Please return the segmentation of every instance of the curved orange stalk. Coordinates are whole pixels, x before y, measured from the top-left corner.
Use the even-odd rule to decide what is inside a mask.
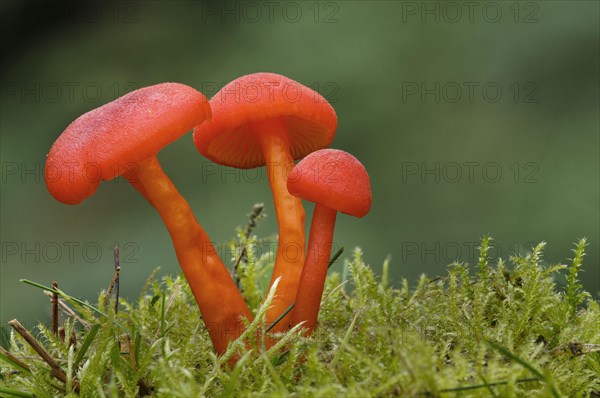
[[[331,252],[333,236],[337,211],[326,206],[317,203],[315,206],[311,226],[306,261],[304,265],[296,298],[296,302],[292,318],[292,324],[295,325],[304,320],[304,326],[307,335],[312,333],[316,327],[319,310]]]
[[[288,192],[287,185],[288,176],[294,166],[294,161],[290,151],[289,135],[285,132],[286,127],[280,119],[270,119],[253,123],[252,128],[260,137],[262,152],[266,162],[270,186],[273,194],[274,204],[279,230],[279,242],[270,287],[277,278],[281,277],[276,294],[266,314],[266,319],[268,326],[279,317],[295,300],[305,256],[305,238],[304,233],[305,213],[300,198],[293,196]],[[287,314],[271,331],[278,332],[288,330],[292,314]]]
[[[253,319],[252,315],[225,266],[219,257],[206,233],[199,225],[189,205],[177,190],[169,178],[162,169],[156,157],[155,156],[138,163],[139,168],[134,176],[128,174],[127,179],[135,179],[133,186],[143,194],[157,210],[164,222],[171,236],[180,265],[199,307],[205,324],[208,330],[216,352],[221,355],[226,351],[228,342],[238,338],[244,330],[241,318]]]

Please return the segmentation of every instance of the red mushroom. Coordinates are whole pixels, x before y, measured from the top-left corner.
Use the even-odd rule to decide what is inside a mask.
[[[338,211],[361,218],[369,212],[371,205],[371,196],[370,179],[363,165],[354,157],[346,152],[332,149],[324,149],[312,153],[298,163],[289,176],[288,189],[291,194],[316,203],[314,210],[310,232],[307,254],[301,277],[292,318],[293,326],[303,321],[308,335],[315,329],[330,256],[336,215]]]
[[[45,177],[48,190],[59,201],[66,204],[77,204],[94,193],[102,180],[110,180],[122,174],[154,206],[163,220],[172,238],[180,265],[197,302],[217,353],[221,354],[226,350],[228,341],[239,336],[242,331],[242,316],[251,319],[252,315],[215,250],[208,236],[198,223],[190,207],[161,168],[156,155],[161,149],[210,117],[210,107],[204,95],[190,87],[175,83],[165,83],[136,90],[116,100],[82,115],[67,127],[51,148],[45,168]]]
[[[212,120],[195,128],[194,141],[200,153],[214,162],[228,166],[246,169],[266,165],[273,194],[275,210],[279,228],[279,243],[271,283],[281,276],[277,294],[266,316],[267,323],[271,323],[277,318],[294,302],[304,259],[305,238],[304,231],[305,213],[300,200],[289,194],[286,185],[287,177],[294,165],[294,161],[316,150],[329,146],[334,136],[337,125],[336,113],[324,98],[314,91],[286,77],[271,73],[257,73],[241,77],[227,84],[211,100]],[[288,314],[271,330],[275,332],[287,330],[292,315]]]

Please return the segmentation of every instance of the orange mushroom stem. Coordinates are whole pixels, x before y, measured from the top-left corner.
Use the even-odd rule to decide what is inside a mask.
[[[253,319],[251,313],[232,280],[228,270],[222,262],[207,234],[198,223],[187,201],[182,197],[169,178],[164,172],[155,155],[142,162],[138,163],[137,182],[144,190],[149,200],[161,217],[171,236],[179,263],[199,307],[205,324],[217,353],[222,354],[226,351],[229,341],[234,340],[240,336],[244,329],[242,318]]]
[[[304,320],[304,326],[307,331],[312,332],[316,327],[318,314],[329,262],[333,239],[334,229],[337,211],[324,205],[316,204],[314,209],[309,238],[307,254],[296,299],[295,310],[292,320],[292,324],[295,325]]]
[[[312,153],[298,163],[291,173],[288,180],[288,189],[291,194],[316,203],[313,215],[306,259],[301,275],[292,318],[293,325],[303,322],[307,335],[315,331],[331,250],[336,216],[338,211],[361,218],[369,212],[371,205],[371,193],[369,177],[363,165],[353,156],[343,151],[330,149],[324,149]]]
[[[274,281],[281,276],[277,297],[268,312],[267,321],[270,325],[276,316],[282,314],[295,298],[305,258],[305,237],[304,232],[305,212],[300,199],[291,195],[288,191],[287,186],[288,176],[294,166],[294,160],[291,154],[289,140],[284,122],[279,119],[268,119],[263,121],[252,123],[252,129],[258,133],[260,142],[265,160],[270,186],[272,191],[275,210],[279,231],[279,239],[276,256],[276,261],[271,280]],[[288,316],[282,320],[279,328],[275,327],[275,331],[285,330],[292,317]]]

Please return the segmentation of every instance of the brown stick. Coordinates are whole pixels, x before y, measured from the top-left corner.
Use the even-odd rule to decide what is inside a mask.
[[[76,346],[77,340],[76,334],[74,329],[72,329],[71,332],[71,334],[69,338],[69,346]]]
[[[134,371],[138,371],[138,365],[135,359],[135,352],[134,343],[131,338],[132,337],[128,334],[126,335],[126,339],[128,350],[128,352]]]
[[[1,347],[0,348],[0,353],[7,357],[21,367],[27,370],[28,371],[30,371],[30,367],[25,363],[16,357],[8,351]]]
[[[119,300],[120,286],[120,268],[121,270],[120,263],[119,250],[118,243],[115,243],[114,252],[115,275],[115,284],[114,282],[115,290],[115,306],[114,310],[116,314],[118,311]]]
[[[244,236],[245,240],[241,243],[244,245],[234,265],[232,272],[232,277],[237,287],[239,288],[240,282],[240,278],[238,272],[239,265],[246,254],[246,249],[245,244],[248,239],[249,238],[253,228],[256,227],[256,221],[264,208],[264,203],[258,203],[253,206],[252,213],[248,214],[249,218],[248,224],[246,226],[244,232]]]
[[[115,243],[114,250],[114,258],[115,270],[112,279],[106,292],[104,303],[106,305],[112,292],[114,287],[115,293],[115,313],[118,312],[119,294],[119,289],[120,263],[119,248],[118,243]]]
[[[28,331],[22,326],[18,320],[14,319],[9,322],[9,323],[13,328],[34,350],[51,368],[51,375],[63,382],[66,383],[67,379],[66,373],[62,369],[56,361]],[[76,392],[79,392],[79,383],[75,380],[73,380],[73,386]]]
[[[53,368],[60,369],[60,366],[54,359],[28,331],[22,326],[18,320],[14,319],[9,322],[9,323],[18,334],[21,335],[40,357]]]
[[[62,310],[68,315],[72,317],[78,321],[86,330],[90,330],[91,328],[90,324],[77,315],[63,300],[59,300],[59,304]]]
[[[58,295],[56,292],[52,292],[51,300],[52,308],[52,333],[56,336],[58,333]],[[54,281],[53,283],[52,281],[52,288],[55,290],[59,289],[58,288],[58,283]]]
[[[66,315],[73,318],[79,322],[86,330],[90,330],[91,327],[88,322],[85,321],[78,316],[62,299],[58,299],[58,303],[59,309],[63,311]],[[47,296],[52,297],[53,293],[52,293],[48,291],[44,291],[44,292]]]

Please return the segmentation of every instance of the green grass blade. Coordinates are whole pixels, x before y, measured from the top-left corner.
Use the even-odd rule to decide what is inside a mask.
[[[328,264],[328,268],[330,268],[341,255],[344,251],[344,247],[342,246],[330,259],[329,263]]]
[[[483,374],[480,374],[479,376],[487,389],[491,395],[495,398],[499,398],[498,394],[496,394],[495,390],[492,388],[493,386],[489,384],[487,380]]]
[[[495,341],[485,339],[486,343],[490,346],[509,358],[518,363],[527,369],[535,375],[541,380],[548,384],[552,392],[552,395],[556,398],[560,398],[560,396],[553,385],[550,380],[532,365],[509,350]]]
[[[73,368],[77,369],[80,363],[83,359],[85,355],[97,334],[100,328],[100,324],[97,324],[92,326],[92,327],[88,333],[81,346],[76,357]]]
[[[160,336],[162,337],[164,336],[165,324],[165,315],[166,309],[165,305],[166,299],[166,294],[164,293],[162,294],[161,303],[161,308],[160,327]]]
[[[15,397],[31,398],[35,398],[35,395],[28,393],[15,390],[0,386],[0,393],[7,394],[8,396]]]
[[[509,383],[506,381],[497,382],[481,384],[465,386],[458,387],[439,390],[442,393],[458,392],[467,391],[484,388],[488,388],[495,386],[504,385]],[[531,378],[525,378],[516,380],[517,383],[531,382],[536,381],[542,381],[536,377]]]
[[[287,309],[270,324],[266,330],[266,332],[268,332],[290,312],[295,307],[295,303],[292,303]]]
[[[357,321],[360,314],[360,312],[356,312],[356,313],[349,326],[347,329],[345,334],[342,340],[339,348],[335,355],[330,364],[334,368],[338,362],[342,351],[347,344],[351,336]]]
[[[88,303],[85,302],[75,297],[69,295],[59,289],[54,289],[50,287],[25,279],[21,279],[20,282],[45,290],[50,292],[59,294],[62,297],[68,300],[71,300],[87,308],[88,308],[102,316],[108,319],[108,315],[102,311]]]

